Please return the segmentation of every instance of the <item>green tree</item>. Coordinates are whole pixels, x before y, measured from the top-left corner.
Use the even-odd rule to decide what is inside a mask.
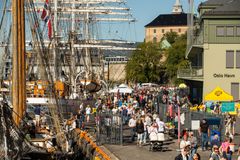
[[[166,52],[166,58],[167,56],[165,63],[166,71],[167,77],[168,75],[169,81],[170,83],[177,84],[182,82],[181,80],[177,79],[177,72],[178,68],[182,68],[188,66],[189,62],[189,61],[185,59],[186,44],[187,38],[185,33],[184,35],[178,36],[175,41],[172,45]]]
[[[162,56],[162,54],[157,43],[141,43],[137,48],[135,51],[133,51],[132,55],[126,66],[127,80],[133,82],[143,82],[141,83],[148,82],[158,82],[160,79],[160,60]]]

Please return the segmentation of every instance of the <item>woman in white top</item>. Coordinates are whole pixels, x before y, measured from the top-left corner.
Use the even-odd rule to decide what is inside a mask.
[[[164,133],[165,127],[165,123],[164,122],[159,119],[161,118],[156,118],[156,122],[158,125],[158,133]]]
[[[90,119],[91,110],[91,107],[88,105],[86,109],[86,117],[88,123]]]
[[[191,143],[188,139],[188,135],[186,134],[184,134],[183,138],[180,143],[180,150],[184,149],[185,147],[189,145],[190,147],[191,145]]]

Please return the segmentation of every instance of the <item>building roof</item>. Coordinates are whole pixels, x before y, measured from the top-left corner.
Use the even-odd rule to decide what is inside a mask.
[[[165,38],[161,43],[161,47],[162,49],[166,49],[171,47],[171,45]]]
[[[204,6],[211,6],[222,5],[229,2],[229,1],[233,1],[231,0],[210,0],[203,2],[199,5]]]
[[[144,26],[146,27],[159,27],[163,26],[161,27],[174,26],[187,26],[187,14],[183,13],[181,14],[161,14],[157,17],[151,22],[148,24]]]
[[[240,15],[240,0],[228,0],[229,1],[228,2],[223,4],[223,5],[218,7],[215,9],[205,12],[204,15]],[[226,0],[224,0],[226,1],[228,1]]]

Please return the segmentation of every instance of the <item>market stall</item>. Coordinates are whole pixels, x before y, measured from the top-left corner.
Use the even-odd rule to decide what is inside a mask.
[[[222,88],[218,87],[215,88],[215,89],[205,96],[204,100],[207,101],[231,101],[233,100],[233,96],[224,91]]]

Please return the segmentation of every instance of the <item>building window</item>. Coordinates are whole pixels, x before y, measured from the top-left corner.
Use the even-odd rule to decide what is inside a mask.
[[[219,36],[224,36],[225,35],[224,32],[224,27],[222,26],[217,26],[216,31],[216,35]]]
[[[239,83],[231,83],[231,95],[233,96],[234,100],[239,100]]]
[[[234,51],[230,50],[226,51],[226,68],[234,68]]]
[[[154,29],[153,32],[156,33],[156,29]]]
[[[234,36],[234,27],[233,26],[229,26],[227,27],[226,28],[226,35],[229,36]]]
[[[236,29],[236,36],[240,36],[240,26],[237,26]]]
[[[178,32],[181,33],[181,28],[180,29],[179,27]]]
[[[240,50],[237,50],[236,53],[236,68],[240,68]]]
[[[153,39],[153,43],[156,43],[157,42],[157,38],[155,36]]]
[[[162,33],[166,32],[164,31],[166,30],[162,29]]]

